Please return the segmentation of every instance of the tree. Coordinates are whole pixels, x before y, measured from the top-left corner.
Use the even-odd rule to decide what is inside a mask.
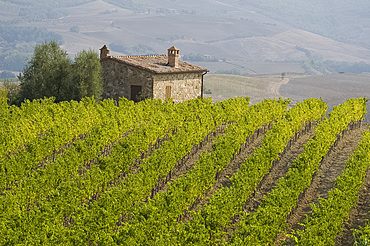
[[[75,62],[73,66],[73,76],[72,80],[74,84],[73,83],[73,88],[74,92],[73,99],[78,100],[88,96],[94,96],[96,100],[100,100],[103,89],[102,72],[102,68],[98,54],[91,50],[87,51],[83,50],[82,52],[78,53],[75,58]]]
[[[70,77],[71,69],[71,61],[68,57],[67,52],[61,49],[55,41],[51,41],[48,43],[44,43],[40,45],[36,45],[34,53],[31,59],[24,69],[23,74],[20,78],[21,84],[20,94],[21,98],[34,99],[54,96],[57,101],[70,100],[71,91],[69,91],[68,81]]]
[[[9,105],[18,104],[20,104],[21,103],[19,99],[19,89],[20,91],[19,83],[17,82],[13,82],[6,80],[3,83],[3,90],[4,88],[7,92],[7,96]]]
[[[40,45],[36,45],[33,56],[24,70],[22,76],[18,76],[21,82],[20,89],[20,94],[21,101],[26,98],[31,100],[46,97],[55,97],[57,102],[67,100],[80,100],[85,97],[92,96],[99,100],[101,96],[103,88],[103,84],[101,75],[102,69],[98,55],[94,52],[90,50],[81,52],[76,56],[74,65],[68,57],[67,52],[61,49],[56,42],[52,41]]]

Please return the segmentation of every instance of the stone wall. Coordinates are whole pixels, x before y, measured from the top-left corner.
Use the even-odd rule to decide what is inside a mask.
[[[183,102],[190,99],[194,99],[201,96],[202,82],[202,73],[183,73],[179,74],[159,74],[153,75],[153,99],[159,99],[166,100],[166,87],[171,85],[171,98],[173,98],[175,103]]]
[[[131,85],[137,85],[142,86],[142,93],[143,97],[147,98],[151,98],[153,96],[152,92],[153,84],[152,75],[151,73],[125,64],[117,61],[107,58],[101,61],[103,69],[103,80],[104,84],[103,89],[103,99],[108,98],[112,98],[117,100],[121,97],[124,97],[131,100]]]

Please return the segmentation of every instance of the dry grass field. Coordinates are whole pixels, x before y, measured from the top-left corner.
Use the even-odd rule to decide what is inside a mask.
[[[289,74],[282,78],[281,74],[265,75],[256,76],[252,77],[233,75],[213,74],[209,74],[204,77],[204,86],[206,90],[210,90],[212,94],[205,94],[206,97],[212,97],[214,101],[220,101],[229,98],[237,96],[249,97],[252,104],[257,103],[265,99],[271,98],[290,97],[286,95],[282,96],[279,91],[281,86],[288,83],[291,78],[298,78],[305,77],[308,75]]]
[[[293,104],[308,98],[321,98],[327,103],[330,111],[334,105],[335,106],[349,98],[365,97],[370,98],[370,74],[342,74],[317,76],[298,74],[293,74],[287,73],[283,80],[281,74],[257,76],[251,77],[232,75],[208,74],[204,77],[204,85],[206,90],[210,90],[213,94],[205,94],[206,97],[212,97],[214,101],[218,101],[237,96],[245,96],[250,97],[252,104],[256,103],[268,98],[291,98]],[[365,119],[370,120],[369,114],[367,114]]]
[[[322,98],[329,105],[329,109],[349,98],[365,97],[370,98],[370,74],[337,74],[335,75],[313,76],[308,76],[300,78],[292,78],[288,84],[281,86],[279,93],[284,97],[288,97],[292,99],[293,102],[301,101],[306,98]],[[370,120],[369,113],[365,116],[368,121]]]

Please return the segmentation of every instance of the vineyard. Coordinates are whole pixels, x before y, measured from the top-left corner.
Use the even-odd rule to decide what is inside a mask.
[[[3,94],[0,98],[0,245],[355,245],[368,245],[370,241],[370,202],[369,198],[370,180],[370,124],[363,121],[367,102],[366,98],[348,99],[328,113],[326,104],[318,99],[307,99],[291,107],[290,100],[266,100],[251,106],[248,98],[235,98],[215,103],[210,99],[198,99],[176,104],[171,101],[150,100],[134,103],[123,98],[118,102],[111,100],[96,102],[92,97],[77,101],[54,103],[54,98],[26,101],[19,107],[9,106]]]

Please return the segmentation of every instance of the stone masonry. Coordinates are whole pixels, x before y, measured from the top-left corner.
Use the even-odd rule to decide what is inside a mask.
[[[166,86],[171,86],[171,98],[173,98],[175,103],[181,102],[202,96],[201,92],[202,84],[202,74],[196,73],[182,73],[178,74],[166,74],[162,75],[162,74],[153,76],[153,85],[154,83],[153,92],[153,99],[162,99],[166,97]]]
[[[168,49],[168,55],[142,56],[110,56],[108,47],[103,46],[100,57],[103,70],[103,74],[104,87],[103,98],[112,98],[117,100],[121,97],[136,101],[142,100],[148,98],[161,99],[163,100],[171,98],[177,103],[202,96],[203,84],[203,77],[208,71],[207,69],[178,60],[179,54],[179,50],[174,46]]]
[[[108,60],[103,63],[103,78],[104,82],[103,91],[103,98],[112,98],[118,100],[121,96],[131,100],[131,85],[137,85],[142,86],[142,94],[146,95],[150,95],[152,91],[153,83],[152,76],[150,72],[145,71],[132,67],[121,64],[112,60]]]

